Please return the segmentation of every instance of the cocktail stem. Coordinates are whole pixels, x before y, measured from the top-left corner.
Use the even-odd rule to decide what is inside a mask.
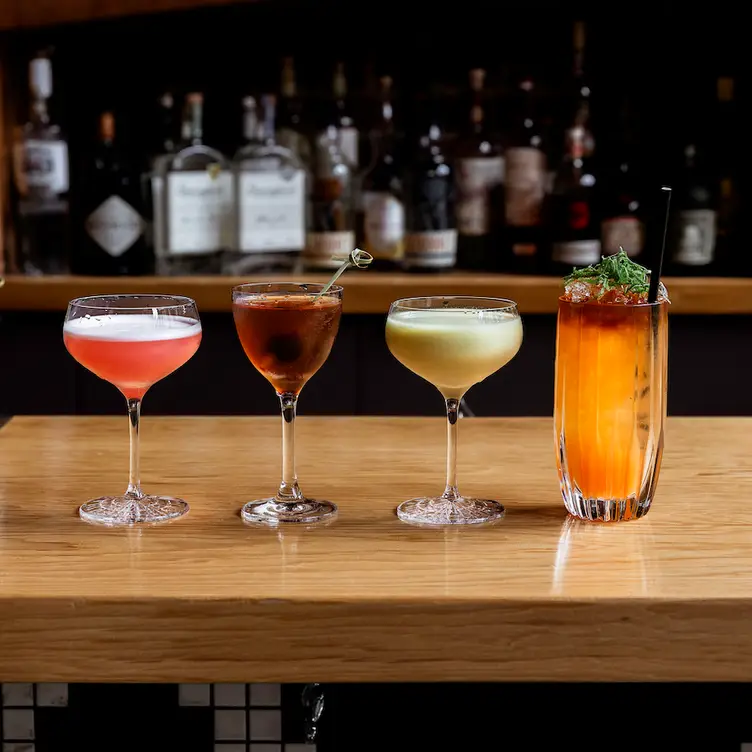
[[[126,496],[135,500],[139,500],[143,498],[144,494],[140,487],[139,452],[139,435],[141,398],[129,398],[127,401],[127,406],[129,422],[130,457],[129,468],[129,481]]]
[[[294,435],[297,400],[297,395],[291,392],[277,393],[280,399],[282,418],[282,479],[277,496],[280,502],[293,503],[302,498],[295,470],[295,458]]]
[[[458,424],[460,400],[452,398],[445,399],[447,415],[447,474],[446,487],[442,497],[447,500],[452,501],[458,500],[460,496],[457,486],[457,478],[456,474],[457,458]]]

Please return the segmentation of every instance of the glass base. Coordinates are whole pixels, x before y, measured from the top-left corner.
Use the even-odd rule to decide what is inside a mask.
[[[87,522],[110,526],[126,526],[164,522],[182,516],[189,511],[189,504],[181,499],[164,496],[152,496],[148,495],[137,500],[126,496],[116,497],[102,497],[88,501],[79,508],[79,516]]]
[[[414,524],[429,525],[452,525],[485,523],[501,519],[504,515],[504,508],[501,503],[491,500],[460,497],[455,500],[442,497],[424,497],[412,499],[404,502],[397,507],[397,515],[402,521]]]
[[[586,498],[576,491],[569,495],[564,494],[564,503],[567,510],[571,515],[579,519],[598,522],[617,522],[638,519],[647,514],[651,505],[651,499],[640,499],[635,496],[631,496],[625,499]]]
[[[291,523],[304,524],[313,524],[333,519],[337,514],[337,507],[333,502],[306,498],[302,498],[294,502],[283,502],[275,497],[270,498],[246,503],[241,510],[241,517],[245,522],[272,526]]]

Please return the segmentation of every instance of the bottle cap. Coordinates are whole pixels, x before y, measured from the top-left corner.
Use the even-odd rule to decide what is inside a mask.
[[[46,99],[50,97],[52,93],[52,72],[51,61],[45,57],[39,57],[31,60],[29,67],[29,83],[33,94],[40,98]]]

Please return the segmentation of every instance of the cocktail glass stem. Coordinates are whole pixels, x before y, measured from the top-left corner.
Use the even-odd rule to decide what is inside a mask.
[[[129,424],[130,455],[129,466],[129,478],[128,487],[125,496],[136,501],[144,498],[144,494],[140,485],[140,469],[139,434],[140,422],[141,398],[128,398],[127,405]]]
[[[453,502],[461,498],[457,486],[457,453],[459,409],[460,399],[445,399],[447,416],[447,455],[446,486],[442,498],[448,501]]]
[[[280,401],[282,418],[282,479],[277,496],[278,500],[283,503],[294,503],[303,498],[298,482],[295,469],[295,423],[297,402],[298,398],[296,394],[289,392],[278,393]]]

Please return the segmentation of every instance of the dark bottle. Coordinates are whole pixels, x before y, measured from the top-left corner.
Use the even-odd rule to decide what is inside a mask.
[[[457,256],[457,234],[454,210],[454,175],[442,148],[442,132],[437,118],[433,117],[419,138],[417,151],[412,160],[406,176],[406,228],[404,266],[408,271],[440,271],[455,267]]]
[[[538,271],[541,266],[545,235],[543,209],[546,192],[547,172],[547,161],[540,127],[536,117],[534,97],[534,80],[525,77],[519,84],[519,98],[516,104],[515,123],[509,135],[508,147],[505,152],[504,218],[505,225],[504,234],[509,255],[508,265],[512,271],[527,273]]]
[[[752,272],[752,265],[745,255],[741,254],[739,227],[741,200],[739,145],[743,140],[739,125],[739,113],[736,107],[734,92],[734,79],[730,77],[719,77],[717,81],[717,105],[718,111],[716,121],[717,133],[715,138],[718,187],[718,202],[716,256],[718,267],[730,274]]]
[[[494,220],[500,213],[497,208],[501,205],[500,193],[504,174],[504,162],[499,150],[485,127],[483,87],[485,79],[485,71],[481,69],[470,70],[470,86],[472,94],[469,129],[459,142],[455,164],[455,179],[457,191],[456,209],[458,237],[458,266],[467,269],[484,269],[497,267],[498,222]]]
[[[676,274],[693,274],[702,273],[714,262],[715,254],[717,214],[715,204],[715,198],[707,171],[698,159],[697,146],[694,142],[686,145],[684,151],[684,165],[673,191],[671,211],[671,227],[669,245],[671,271]]]
[[[332,125],[337,128],[341,151],[349,163],[353,170],[357,170],[359,165],[359,135],[348,96],[347,85],[344,64],[340,62],[336,64],[332,85],[332,89],[334,105],[334,116]]]
[[[364,173],[362,180],[361,206],[359,213],[359,237],[362,248],[374,256],[373,267],[385,270],[398,268],[401,264],[404,253],[405,225],[405,215],[402,172],[398,157],[392,105],[392,78],[384,75],[381,79],[381,123],[372,135],[372,150],[373,157],[370,168]]]
[[[75,273],[94,275],[141,275],[153,272],[153,255],[148,247],[143,216],[141,187],[138,173],[118,148],[115,141],[115,121],[112,112],[105,112],[100,116],[99,139],[94,156],[84,173],[77,203],[77,241],[74,248],[73,265]]]
[[[586,131],[580,127],[573,127],[566,133],[564,158],[556,175],[550,201],[551,269],[553,273],[566,273],[573,268],[597,263],[601,257],[601,225],[597,209],[597,183],[591,158],[585,156]]]
[[[640,260],[644,247],[644,228],[641,183],[636,168],[636,162],[625,153],[605,170],[602,189],[601,235],[602,255],[613,255],[622,248],[632,259]]]
[[[593,155],[595,148],[595,142],[591,126],[591,97],[592,93],[591,84],[585,68],[586,32],[585,22],[579,21],[574,23],[573,36],[573,59],[572,92],[569,105],[568,122],[574,127],[583,128],[582,145],[584,158],[588,158]]]
[[[278,99],[277,113],[276,138],[279,145],[288,148],[306,165],[310,164],[311,156],[311,147],[307,136],[304,132],[303,123],[303,105],[297,89],[294,61],[292,57],[286,57],[283,61],[281,79],[280,95]]]

